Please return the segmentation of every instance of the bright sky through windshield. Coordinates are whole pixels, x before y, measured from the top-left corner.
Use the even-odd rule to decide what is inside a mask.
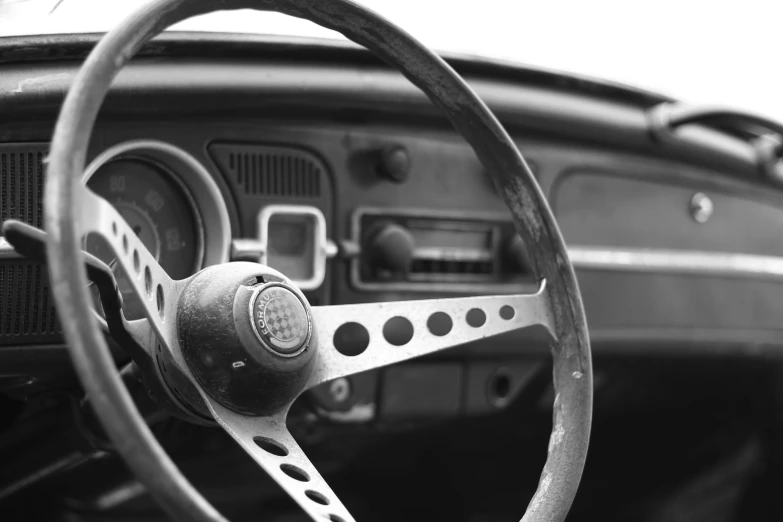
[[[752,111],[783,121],[782,77],[777,62],[783,16],[783,0],[748,0],[727,2],[719,0],[660,0],[653,2],[618,0],[482,0],[474,3],[461,0],[361,0],[366,5],[390,19],[434,49],[482,55],[626,83],[694,103],[728,105]],[[0,35],[96,31],[106,31],[142,1],[126,0],[63,0],[53,14],[49,13],[58,0],[0,0]],[[225,12],[187,21],[176,29],[301,35],[340,38],[337,34],[303,21],[269,13]]]

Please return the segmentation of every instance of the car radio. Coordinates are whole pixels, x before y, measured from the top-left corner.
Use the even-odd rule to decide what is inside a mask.
[[[520,286],[529,285],[533,280],[523,245],[508,216],[503,214],[469,214],[439,213],[428,210],[360,208],[354,212],[352,222],[352,239],[359,249],[351,262],[351,282],[357,289],[372,290],[448,291],[455,292],[489,292],[502,293],[519,291]]]

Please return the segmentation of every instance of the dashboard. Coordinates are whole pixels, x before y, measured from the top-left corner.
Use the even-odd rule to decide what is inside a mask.
[[[526,260],[530,248],[515,235],[509,214],[471,149],[407,80],[352,45],[318,42],[176,34],[154,40],[116,81],[92,137],[84,183],[113,203],[173,278],[184,278],[207,266],[235,259],[267,263],[291,276],[315,305],[536,291],[538,283]],[[662,142],[649,132],[649,109],[671,100],[632,89],[501,64],[454,58],[452,62],[497,114],[516,141],[552,205],[577,270],[595,355],[640,353],[774,355],[783,345],[779,318],[783,309],[783,244],[778,240],[783,218],[780,188],[759,174],[754,149],[743,140],[711,128],[693,126]],[[387,379],[372,374],[356,379],[352,404],[339,404],[339,390],[316,391],[315,400],[337,418],[364,418],[384,386],[377,410],[390,417],[490,411],[507,404],[548,352],[547,338],[534,328],[421,362],[387,370]],[[41,227],[45,157],[58,105],[81,60],[97,36],[60,37],[57,56],[49,39],[35,39],[1,53],[0,102],[6,117],[0,125],[0,209],[3,219],[16,218]],[[46,267],[18,256],[6,243],[0,261],[0,357],[24,347],[61,345],[61,331],[49,291]],[[86,237],[85,249],[111,264],[103,245]],[[140,315],[117,273],[129,319]],[[437,381],[439,392],[417,401],[417,389]],[[521,354],[512,350],[521,341],[530,349]]]

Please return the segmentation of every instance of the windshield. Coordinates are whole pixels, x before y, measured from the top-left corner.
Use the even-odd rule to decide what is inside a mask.
[[[778,0],[745,0],[741,2],[717,2],[705,0],[658,0],[654,2],[630,2],[626,0],[551,0],[547,1],[489,0],[458,2],[451,0],[361,0],[364,4],[393,21],[434,49],[488,57],[614,81],[650,90],[687,102],[733,106],[783,121],[783,102],[777,58],[783,3]],[[83,32],[106,32],[145,0],[0,0],[0,36]],[[216,13],[195,18],[174,26],[174,30],[258,33],[336,38],[343,36],[308,22],[273,13],[236,11]]]

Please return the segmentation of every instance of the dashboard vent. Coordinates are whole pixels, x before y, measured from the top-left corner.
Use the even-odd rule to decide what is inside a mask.
[[[54,308],[49,290],[48,272],[46,266],[39,263],[19,261],[5,261],[0,266],[0,342],[7,345],[11,339],[24,342],[22,337],[29,337],[28,342],[39,342],[44,338],[49,338],[61,333],[61,327]]]
[[[324,214],[327,238],[334,235],[335,190],[334,180],[327,163],[317,154],[293,144],[244,141],[245,143],[213,142],[208,145],[207,151],[215,167],[220,173],[235,202],[239,221],[239,238],[258,238],[260,234],[260,218],[263,211],[271,205],[282,205],[314,209]],[[311,303],[328,302],[330,271],[327,271],[327,282],[307,296]],[[301,236],[299,226],[283,232],[291,248],[299,248]],[[253,133],[246,133],[246,140],[253,139]],[[263,130],[258,134],[267,134]]]
[[[46,265],[18,258],[0,258],[0,346],[7,345],[60,342],[62,330],[54,307]],[[0,144],[0,217],[3,222],[8,219],[16,219],[39,228],[43,226],[44,159],[49,146],[44,143],[15,143],[11,144]]]
[[[44,175],[43,160],[46,150],[44,145],[36,144],[13,144],[0,147],[0,216],[3,222],[7,219],[16,219],[40,228],[43,224],[43,187]]]
[[[321,162],[307,152],[288,147],[252,145],[213,144],[209,149],[221,170],[238,189],[246,195],[270,198],[282,198],[315,199],[321,197],[322,187],[322,179],[325,173],[321,167]]]

